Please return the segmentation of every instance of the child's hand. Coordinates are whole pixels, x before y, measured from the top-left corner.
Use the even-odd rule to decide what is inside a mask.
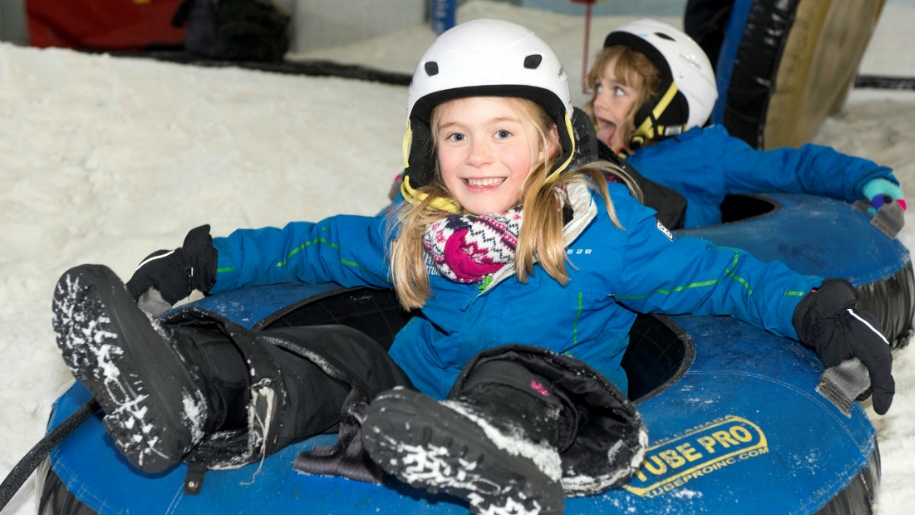
[[[868,208],[868,213],[873,216],[883,205],[889,202],[895,201],[899,203],[903,210],[906,210],[907,205],[902,191],[899,186],[883,178],[877,178],[869,181],[864,185],[863,192],[865,196],[871,203],[873,207]]]
[[[137,299],[151,288],[158,290],[164,300],[171,305],[189,296],[194,289],[206,293],[215,285],[218,254],[214,247],[212,238],[209,234],[209,224],[191,230],[185,238],[183,246],[172,251],[162,250],[154,252],[142,261],[126,285],[133,298]]]
[[[826,279],[819,289],[806,295],[798,305],[793,316],[793,323],[802,343],[815,349],[818,356],[827,368],[835,366],[848,359],[856,357],[866,366],[870,377],[874,411],[881,415],[887,412],[893,400],[895,385],[892,373],[892,354],[889,344],[879,327],[879,323],[873,315],[856,307],[858,296],[853,286],[845,279]]]

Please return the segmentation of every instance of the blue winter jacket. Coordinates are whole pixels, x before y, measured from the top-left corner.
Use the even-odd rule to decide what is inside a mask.
[[[568,188],[575,217],[565,227],[570,282],[563,286],[537,266],[525,285],[517,280],[511,267],[501,270],[482,291],[481,284],[454,283],[433,272],[430,281],[433,294],[422,309],[397,335],[389,352],[421,392],[444,399],[463,366],[482,349],[514,343],[537,345],[584,360],[626,392],[628,383],[620,363],[628,343],[628,334],[637,312],[708,315],[728,314],[786,337],[797,338],[791,315],[803,295],[820,284],[821,278],[797,275],[780,262],[762,263],[743,251],[688,237],[673,240],[668,231],[655,221],[654,212],[635,201],[622,185],[610,184],[612,200],[623,231],[612,224],[602,200],[581,184]],[[227,237],[213,239],[220,259],[214,293],[247,285],[296,281],[335,282],[345,286],[391,287],[385,254],[390,238],[385,214],[373,218],[341,215],[316,223],[294,222],[280,229],[237,230]]]
[[[767,151],[753,149],[742,140],[729,135],[723,126],[714,125],[704,129],[694,128],[678,136],[665,139],[637,151],[627,159],[643,176],[675,190],[685,196],[688,202],[685,217],[685,228],[721,223],[720,205],[726,195],[768,192],[805,193],[844,200],[851,202],[864,197],[862,188],[870,179],[883,178],[898,184],[890,169],[865,159],[842,154],[829,147],[808,144],[796,149],[788,147]]]

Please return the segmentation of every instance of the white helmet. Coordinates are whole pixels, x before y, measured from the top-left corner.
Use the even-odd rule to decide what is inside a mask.
[[[563,152],[550,174],[558,173],[567,167],[574,152],[574,139],[571,124],[572,109],[567,76],[558,58],[549,46],[529,29],[510,22],[490,19],[477,19],[456,26],[440,35],[419,61],[409,88],[407,133],[404,140],[405,176],[402,191],[407,199],[413,199],[412,189],[430,184],[435,174],[435,157],[431,136],[431,114],[434,107],[450,100],[473,96],[525,97],[543,107],[558,126]]]
[[[603,48],[619,45],[627,46],[645,55],[659,69],[661,81],[656,95],[639,108],[634,119],[636,131],[629,146],[634,150],[649,140],[662,138],[678,134],[693,127],[701,126],[708,120],[718,96],[715,75],[708,57],[698,44],[683,32],[667,24],[651,19],[642,19],[622,25],[607,36]]]

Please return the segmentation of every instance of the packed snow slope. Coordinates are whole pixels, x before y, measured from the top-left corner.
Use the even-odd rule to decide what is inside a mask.
[[[237,69],[206,69],[143,60],[81,54],[66,50],[41,50],[0,44],[0,358],[7,368],[0,391],[0,475],[4,476],[43,434],[52,401],[73,381],[56,348],[50,322],[52,288],[68,267],[87,262],[108,264],[126,280],[142,257],[157,249],[177,247],[189,229],[208,222],[217,236],[239,227],[280,226],[290,220],[316,220],[338,213],[373,214],[385,204],[391,178],[402,168],[401,146],[407,88],[338,79],[274,75]],[[913,205],[915,197],[915,94],[855,90],[841,113],[827,120],[815,141],[894,167]],[[884,461],[879,515],[907,515],[915,501],[915,393],[915,351],[907,348],[896,355],[897,398],[888,416],[873,416]],[[576,85],[580,79],[583,19],[477,1],[466,4],[459,13],[460,21],[483,16],[508,19],[531,27],[557,50]],[[888,4],[865,58],[861,72],[915,77],[915,56],[908,28],[915,24],[915,9],[901,4]],[[409,72],[433,37],[425,26],[388,36],[303,57],[319,57]],[[37,504],[33,478],[12,501],[4,513],[33,514]],[[592,25],[591,50],[598,48],[606,32],[632,18],[597,18]],[[901,237],[911,249],[915,244],[915,218],[911,214]],[[574,88],[574,102],[580,105],[585,97]]]

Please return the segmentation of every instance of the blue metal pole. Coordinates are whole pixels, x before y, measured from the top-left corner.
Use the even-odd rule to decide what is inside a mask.
[[[431,0],[432,28],[436,34],[440,34],[451,28],[455,25],[456,21],[457,0]]]

